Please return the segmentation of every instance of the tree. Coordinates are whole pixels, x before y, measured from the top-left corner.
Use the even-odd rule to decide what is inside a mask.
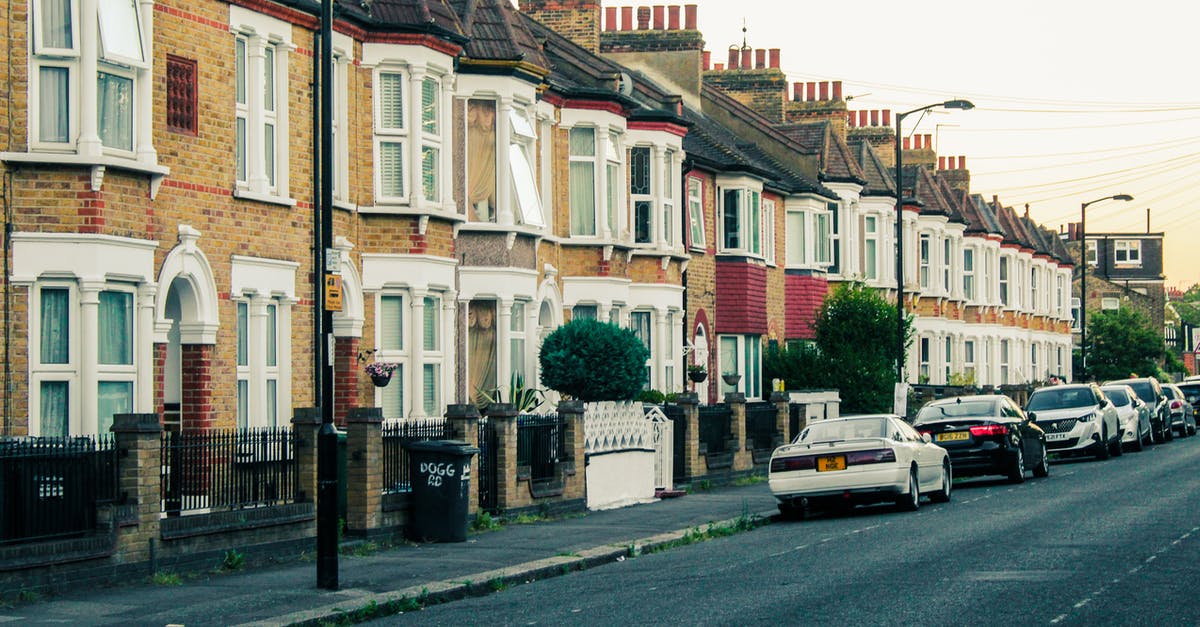
[[[605,400],[631,400],[641,391],[646,381],[645,363],[650,352],[633,332],[615,325],[591,319],[574,319],[551,333],[543,343],[539,356],[542,383],[548,388],[585,402]]]
[[[855,282],[837,286],[826,297],[813,324],[815,340],[813,345],[796,344],[786,348],[768,352],[765,364],[769,379],[775,377],[784,379],[790,387],[831,387],[839,389],[842,411],[849,413],[891,411],[897,354],[897,307],[886,301],[878,291]],[[904,344],[906,348],[912,341],[912,319],[906,315],[904,323]]]
[[[1129,306],[1117,309],[1095,312],[1090,315],[1086,350],[1088,363],[1088,370],[1092,378],[1099,381],[1137,376],[1162,376],[1160,365],[1169,357],[1160,331],[1153,328],[1147,316]]]

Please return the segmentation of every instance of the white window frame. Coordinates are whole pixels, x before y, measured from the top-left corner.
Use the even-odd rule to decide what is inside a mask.
[[[291,307],[282,296],[260,296],[251,292],[233,299],[237,308],[246,307],[246,331],[247,363],[242,364],[235,359],[238,385],[237,412],[238,426],[245,428],[274,428],[286,423],[291,417],[279,414],[291,406],[290,382],[291,362],[290,357]],[[244,420],[241,414],[241,384],[246,384],[246,414]],[[274,348],[275,364],[267,362],[270,347]],[[240,332],[240,321],[236,315],[235,334]],[[273,334],[270,320],[274,320]]]
[[[687,177],[687,196],[689,223],[689,245],[692,250],[699,252],[707,251],[704,205],[704,180],[697,177]]]
[[[1036,267],[1032,267],[1030,273],[1030,302],[1028,308],[1031,312],[1035,312],[1041,309],[1040,305],[1038,283],[1039,269]]]
[[[965,376],[969,379],[973,378],[976,371],[975,356],[975,340],[971,339],[964,340],[964,350],[963,371]]]
[[[952,243],[950,237],[942,237],[942,273],[943,277],[942,286],[942,291],[949,296],[952,290],[951,276],[952,264]]]
[[[976,300],[975,283],[976,278],[975,265],[975,249],[972,247],[964,247],[962,251],[963,296],[968,301],[972,302]]]
[[[588,163],[591,167],[592,195],[590,208],[571,205],[569,209],[568,229],[571,237],[598,237],[602,234],[600,215],[601,195],[607,193],[599,187],[601,164],[601,158],[600,137],[602,130],[594,127],[576,126],[567,130],[568,136],[568,164],[581,163]],[[588,132],[592,134],[592,155],[577,155],[571,152],[570,134]],[[577,214],[580,222],[588,222],[590,216],[591,232],[581,231],[577,232],[575,226]],[[570,191],[570,180],[573,175],[569,168],[568,177],[568,205],[573,200]]]
[[[919,363],[919,381],[925,383],[930,382],[930,366],[932,350],[932,341],[930,337],[920,337],[918,341],[919,349],[918,355]]]
[[[718,356],[719,360],[718,369],[721,374],[739,374],[741,378],[735,388],[725,383],[722,376],[719,381],[721,393],[740,392],[749,400],[761,399],[762,353],[762,336],[755,334],[744,335],[720,334],[717,340]],[[732,345],[735,351],[732,355],[733,367],[729,367],[730,356],[726,347]],[[753,370],[747,368],[750,358],[755,361]]]
[[[420,93],[413,94],[414,102],[421,114],[420,149],[421,162],[419,168],[414,166],[414,185],[412,189],[419,189],[422,203],[434,205],[440,204],[441,191],[445,174],[443,170],[443,134],[446,128],[445,115],[442,109],[442,82],[439,77],[429,75],[421,76]],[[425,183],[426,154],[434,154],[432,187],[428,188]],[[430,85],[434,88],[432,110],[425,102],[425,91]],[[431,122],[426,116],[428,111],[432,111],[432,129],[427,128]]]
[[[41,433],[41,387],[43,382],[63,382],[67,384],[68,396],[66,435],[81,435],[80,398],[80,308],[78,287],[74,281],[47,280],[35,283],[30,290],[29,342],[28,351],[30,367],[28,433],[33,436],[45,435]],[[47,289],[61,289],[67,291],[67,327],[68,331],[67,346],[68,355],[67,362],[60,364],[42,363],[41,346],[42,292]]]
[[[1114,263],[1119,265],[1142,266],[1141,245],[1141,240],[1119,239],[1114,241]]]
[[[629,148],[629,175],[628,188],[631,217],[630,219],[632,240],[635,245],[654,245],[659,239],[657,232],[661,227],[660,222],[656,217],[659,213],[655,201],[655,195],[659,190],[655,180],[655,172],[654,147],[647,145],[636,145]],[[636,161],[633,155],[645,153],[645,164],[646,190],[642,193],[635,193],[633,188],[635,177],[634,167]],[[642,220],[638,213],[638,204],[644,205],[646,213],[644,217],[645,221],[645,239],[639,240],[638,233]]]
[[[999,300],[1001,306],[1008,307],[1010,303],[1009,284],[1010,260],[1008,256],[1001,255],[998,264],[998,278]]]
[[[738,254],[765,260],[763,248],[764,243],[763,226],[762,193],[761,186],[755,187],[744,185],[719,185],[717,189],[718,211],[718,224],[719,252],[723,254]],[[737,206],[735,218],[737,225],[737,245],[730,245],[726,222],[727,211],[726,200],[728,194],[733,194],[737,199]]]
[[[376,69],[373,76],[374,92],[373,96],[374,114],[375,195],[377,204],[408,204],[413,192],[413,183],[408,175],[413,169],[409,147],[410,138],[409,123],[410,102],[408,73],[401,68],[388,66]],[[395,145],[399,155],[400,164],[398,176],[400,188],[400,194],[386,194],[384,186],[383,145]],[[390,80],[398,81],[400,110],[398,114],[399,126],[386,124],[383,89],[384,83]]]
[[[1010,340],[1003,338],[1000,342],[1000,384],[1005,385],[1010,383]]]
[[[1098,243],[1094,240],[1089,240],[1085,242],[1086,258],[1086,263],[1094,267],[1098,265]]]
[[[931,234],[927,233],[920,233],[918,237],[918,267],[919,287],[922,289],[930,289],[932,240]]]
[[[236,109],[237,116],[245,118],[245,180],[236,180],[234,197],[292,206],[296,202],[289,197],[290,184],[289,63],[290,52],[295,49],[291,39],[292,26],[284,21],[235,6],[230,6],[230,28],[237,39],[245,41],[245,87],[246,103]],[[269,75],[273,89],[267,102],[266,83]],[[272,130],[270,146],[265,135],[268,128]],[[273,164],[268,166],[268,156]]]
[[[539,190],[535,182],[534,169],[536,144],[538,139],[533,125],[522,108],[515,107],[510,110],[510,125],[512,131],[509,146],[508,166],[511,172],[513,187],[514,218],[521,223],[529,226],[544,227],[546,223]]]
[[[863,215],[863,253],[862,258],[863,278],[868,281],[879,281],[879,265],[880,235],[879,228],[880,216],[873,214]]]
[[[654,367],[655,356],[654,354],[656,335],[654,330],[656,322],[655,310],[649,309],[635,309],[629,313],[629,328],[642,342],[647,351],[647,358],[644,365],[645,378],[643,382],[643,389],[656,389],[656,375]],[[638,325],[634,323],[635,319],[645,319],[645,337],[640,337]]]
[[[333,198],[335,205],[348,209],[352,208],[350,189],[350,165],[349,88],[350,69],[354,62],[353,56],[353,41],[348,37],[340,33],[333,33],[333,47],[334,57],[332,69],[333,99],[332,121],[333,147]]]
[[[763,198],[761,202],[762,210],[762,228],[763,255],[766,262],[770,265],[775,265],[776,260],[775,253],[776,240],[775,235],[776,231],[775,224],[776,201],[772,199]]]
[[[403,418],[409,415],[408,406],[413,403],[413,393],[410,393],[408,382],[411,376],[411,358],[414,338],[411,337],[412,296],[408,291],[394,290],[387,290],[376,294],[374,360],[380,362],[398,363],[399,367],[392,375],[391,380],[385,388],[376,388],[376,405],[382,408],[386,407],[385,395],[393,395],[399,389],[400,401],[398,408],[399,415],[384,414],[384,419]],[[383,304],[385,299],[396,299],[399,313],[399,347],[388,346],[384,344],[383,313]]]

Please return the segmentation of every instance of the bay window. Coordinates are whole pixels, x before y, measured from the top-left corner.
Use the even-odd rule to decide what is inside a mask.
[[[774,200],[767,199],[763,199],[762,206],[763,255],[767,262],[771,264],[775,263],[775,209],[776,205]]]
[[[397,365],[387,386],[375,389],[380,398],[383,417],[393,419],[405,417],[404,407],[407,369],[406,364],[408,353],[405,340],[405,306],[407,299],[402,294],[382,294],[378,300],[379,306],[377,318],[375,361],[393,363]]]
[[[441,298],[433,295],[423,297],[421,301],[422,339],[421,364],[422,370],[422,410],[424,415],[432,417],[442,415],[442,400],[441,395],[443,371],[444,351],[441,309],[442,311]]]
[[[815,261],[818,265],[830,266],[833,262],[830,249],[830,226],[831,214],[822,212],[814,215]]]
[[[619,232],[619,210],[621,206],[622,168],[622,161],[619,150],[619,136],[614,132],[609,132],[608,141],[604,142],[605,156],[606,218],[607,229],[610,237],[616,237]]]
[[[827,236],[830,242],[829,272],[833,274],[839,273],[841,265],[840,229],[840,204],[836,202],[830,202],[826,204],[829,217]]]
[[[651,148],[642,146],[636,146],[630,149],[630,171],[629,190],[633,211],[633,221],[634,243],[647,244],[652,242],[653,232],[653,203],[651,177]]]
[[[279,409],[290,405],[290,398],[282,397],[290,392],[281,380],[288,374],[288,362],[281,357],[291,351],[285,347],[291,343],[285,335],[290,333],[290,323],[281,311],[291,309],[282,306],[279,299],[252,294],[236,302],[236,381],[237,399],[236,420],[238,428],[274,428],[280,424]]]
[[[721,193],[720,222],[722,229],[722,252],[739,252],[758,257],[764,257],[763,243],[765,238],[763,232],[764,225],[761,192],[755,189],[739,188],[722,188]]]
[[[574,127],[569,130],[569,192],[570,214],[570,234],[574,236],[593,236],[597,235],[595,183],[596,179],[596,130],[592,128]]]
[[[969,381],[974,381],[976,369],[975,360],[975,340],[966,340],[964,343],[964,358],[963,369],[965,377]]]
[[[515,301],[511,307],[510,326],[510,370],[514,381],[519,381],[532,387],[533,383],[529,378],[526,363],[526,301]]]
[[[931,234],[923,233],[919,235],[918,253],[919,275],[919,287],[927,290],[930,286],[931,242]]]
[[[942,271],[943,278],[942,285],[942,291],[948,295],[951,291],[951,279],[952,257],[951,253],[952,243],[949,237],[943,238],[942,255],[941,261],[943,266]]]
[[[963,295],[966,300],[971,301],[975,300],[975,276],[974,249],[968,247],[963,249]]]
[[[873,281],[879,279],[878,264],[879,234],[878,216],[868,215],[863,218],[863,231],[864,235],[863,248],[863,257],[862,262],[864,278],[869,281]]]
[[[374,111],[375,191],[376,203],[383,205],[406,205],[415,210],[426,206],[441,210],[447,184],[445,174],[447,158],[443,138],[447,132],[444,109],[445,105],[441,75],[426,71],[422,66],[397,66],[386,62],[377,68],[374,77]]]
[[[634,335],[640,340],[647,351],[648,356],[644,366],[644,374],[643,389],[650,389],[654,387],[654,382],[652,373],[653,355],[653,338],[651,327],[652,316],[650,311],[632,311],[630,315],[630,328]]]
[[[1001,256],[999,260],[999,282],[1000,302],[1003,307],[1009,305],[1009,259],[1005,256]]]
[[[761,373],[761,335],[720,335],[719,340],[719,367],[722,375],[720,393],[742,392],[747,399],[756,399],[761,397],[762,390]],[[724,375],[737,375],[741,378],[733,386],[724,380]]]
[[[35,315],[31,317],[31,323],[37,326],[31,330],[31,338],[37,337],[38,341],[31,344],[31,408],[37,408],[37,422],[30,425],[30,434],[47,437],[70,435],[73,388],[77,385],[78,355],[73,340],[78,334],[75,327],[77,320],[73,312],[77,311],[78,299],[71,286],[64,284],[46,284],[35,290]]]
[[[790,266],[806,265],[808,261],[806,255],[808,248],[806,240],[808,217],[805,212],[788,209],[786,213],[785,227],[786,247],[786,264]]]

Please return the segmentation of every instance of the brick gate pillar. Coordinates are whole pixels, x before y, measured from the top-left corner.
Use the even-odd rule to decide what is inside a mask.
[[[678,396],[675,402],[684,410],[685,416],[684,471],[685,477],[676,478],[676,482],[682,479],[690,481],[707,473],[707,465],[701,457],[699,451],[699,399],[695,393],[686,393]]]
[[[124,562],[149,562],[151,557],[151,543],[160,537],[161,484],[161,447],[162,427],[157,413],[114,414],[111,430],[114,434],[116,445],[121,454],[118,458],[119,493],[134,507],[136,526],[119,528],[116,552]]]
[[[295,439],[295,453],[297,460],[297,472],[298,476],[296,501],[315,503],[317,494],[317,436],[322,424],[321,409],[314,407],[295,408],[292,421],[293,435]]]
[[[347,475],[346,479],[347,503],[346,524],[348,530],[365,533],[381,527],[383,476],[382,408],[372,407],[357,407],[349,410],[346,419],[347,441]]]
[[[731,409],[731,424],[734,455],[733,459],[732,470],[737,471],[748,470],[753,468],[752,452],[747,448],[746,405],[746,399],[742,393],[732,392],[725,395],[725,404]]]
[[[586,472],[585,453],[585,404],[581,401],[562,401],[558,407],[558,412],[565,424],[565,439],[567,459],[563,461],[563,474],[564,487],[563,498],[568,499],[585,499]]]
[[[491,404],[486,413],[490,426],[496,430],[497,447],[495,452],[497,468],[496,496],[498,510],[502,512],[529,504],[530,498],[522,499],[518,489],[518,470],[517,459],[518,455],[517,424],[518,411],[515,405],[507,403]]]
[[[785,392],[780,392],[776,391],[771,393],[770,402],[774,404],[776,408],[776,432],[778,441],[772,443],[776,447],[788,443],[794,435],[789,433],[790,413],[790,396]]]
[[[455,440],[465,441],[469,446],[479,448],[479,421],[480,415],[475,405],[471,404],[452,404],[447,407],[445,417],[448,424],[450,437]],[[480,473],[480,455],[473,455],[470,463],[471,475],[468,516],[474,517],[479,509],[479,494],[482,477]]]
[[[214,345],[184,344],[181,348],[181,426],[183,431],[196,431],[207,430],[217,427],[213,402],[213,387],[212,369],[214,349]]]

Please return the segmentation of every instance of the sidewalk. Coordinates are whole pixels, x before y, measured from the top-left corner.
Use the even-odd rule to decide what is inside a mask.
[[[489,591],[499,579],[510,585],[536,578],[546,578],[609,562],[629,554],[632,546],[644,548],[671,541],[693,528],[749,516],[775,514],[775,502],[765,482],[743,487],[731,487],[695,492],[676,498],[546,522],[507,526],[500,530],[470,534],[466,543],[403,545],[363,556],[341,555],[339,561],[340,591],[327,591],[316,588],[316,562],[304,561],[227,574],[203,574],[176,587],[148,583],[73,592],[0,610],[0,624],[12,621],[24,624],[135,625],[282,625],[337,621],[341,614],[369,605],[428,595],[455,598]]]

